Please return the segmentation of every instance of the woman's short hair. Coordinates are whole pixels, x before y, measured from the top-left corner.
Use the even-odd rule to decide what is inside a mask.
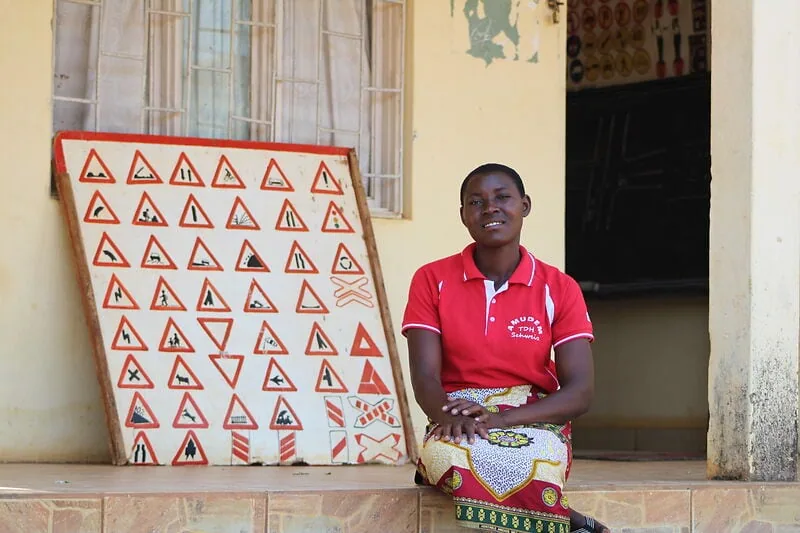
[[[460,192],[460,201],[463,205],[464,196],[468,182],[474,177],[478,175],[483,175],[491,173],[502,173],[508,176],[513,181],[521,196],[525,196],[525,188],[521,177],[518,172],[509,166],[498,163],[485,163],[475,168],[466,176],[462,182]]]

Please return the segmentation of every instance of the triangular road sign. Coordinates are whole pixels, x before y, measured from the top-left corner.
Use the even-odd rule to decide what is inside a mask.
[[[383,357],[383,355],[377,345],[361,322],[359,322],[350,351],[350,356]]]
[[[274,358],[272,358],[267,368],[262,390],[273,392],[295,392],[298,390],[292,381],[283,369]]]
[[[204,271],[222,271],[223,268],[212,252],[203,241],[201,237],[197,237],[190,256],[189,262],[187,266],[187,270]]]
[[[335,347],[331,340],[322,329],[318,322],[315,321],[310,332],[305,351],[305,354],[311,356],[334,356],[338,355],[338,351]]]
[[[177,162],[174,168],[168,184],[174,185],[204,187],[204,182],[191,162],[185,152],[182,152],[179,157]]]
[[[293,192],[294,189],[291,183],[278,165],[274,158],[270,159],[261,184],[261,190],[272,190],[288,192]]]
[[[226,229],[251,230],[260,230],[260,226],[255,219],[251,212],[247,207],[239,196],[236,196],[229,215],[226,225]]]
[[[164,216],[154,203],[151,197],[144,191],[141,196],[140,200],[134,212],[132,224],[139,226],[147,226],[164,227],[168,226]]]
[[[159,351],[164,352],[170,352],[193,353],[195,350],[191,343],[190,343],[181,329],[177,324],[172,317],[169,317],[162,336],[159,347]]]
[[[120,320],[119,324],[112,342],[111,349],[116,350],[139,351],[148,351],[148,348],[138,333],[133,327],[127,317],[123,315]]]
[[[168,382],[168,389],[187,390],[204,390],[204,387],[195,374],[180,355],[177,355]]]
[[[355,233],[354,229],[335,202],[331,201],[329,204],[321,229],[322,233]]]
[[[269,324],[265,321],[263,321],[256,343],[253,350],[253,354],[264,355],[288,355],[288,350]]]
[[[311,192],[321,194],[343,195],[344,193],[340,184],[333,175],[324,161],[321,162],[311,187]]]
[[[164,183],[163,181],[152,165],[144,156],[140,150],[136,150],[131,164],[126,183],[130,185],[141,184],[147,184],[151,185]]]
[[[160,276],[154,292],[150,307],[151,310],[162,311],[187,311],[185,306],[172,288],[167,282],[163,276]]]
[[[235,269],[237,271],[250,272],[271,272],[266,263],[255,249],[248,239],[244,239],[237,261]]]
[[[128,290],[122,284],[116,274],[112,274],[103,301],[102,308],[107,309],[125,309],[136,310],[140,309],[138,304]]]
[[[225,351],[231,332],[234,318],[197,317],[197,319],[200,325],[215,345],[221,351]]]
[[[176,428],[195,429],[205,429],[209,427],[208,421],[189,392],[185,392],[183,397],[180,403],[173,421],[172,427]]]
[[[275,225],[275,230],[282,231],[286,231],[305,232],[309,231],[308,227],[300,216],[296,209],[289,199],[285,199],[284,201]]]
[[[303,425],[293,409],[285,398],[282,395],[278,397],[269,428],[275,430],[303,430]]]
[[[254,417],[244,404],[238,395],[234,393],[229,404],[223,423],[223,429],[232,430],[247,430],[245,429],[255,430],[259,427]]]
[[[211,183],[211,187],[233,189],[245,189],[246,187],[238,173],[225,155],[221,155],[214,176]]]
[[[100,157],[96,150],[93,147],[89,152],[79,177],[79,181],[85,183],[112,184],[117,182],[105,163]]]
[[[329,309],[327,307],[318,295],[313,289],[308,282],[304,279],[301,286],[296,307],[296,312],[302,314],[325,314],[329,313]]]
[[[317,379],[315,387],[315,392],[334,393],[345,393],[349,392],[346,386],[341,378],[329,362],[325,359],[323,359]]]
[[[384,382],[380,377],[368,359],[365,363],[358,389],[358,394],[375,394],[386,395],[390,394],[390,391]]]
[[[317,268],[306,252],[303,249],[296,240],[294,240],[285,264],[284,273],[298,273],[315,274],[319,272]]]
[[[355,275],[363,275],[364,271],[362,267],[344,243],[340,243],[334,258],[334,260],[331,271],[332,274],[346,275],[350,274]]]
[[[153,429],[161,427],[151,408],[144,399],[142,395],[137,390],[133,396],[128,413],[125,420],[125,427],[141,429]]]
[[[181,445],[178,449],[171,463],[174,466],[203,466],[208,465],[208,459],[198,438],[193,429],[188,431]]]
[[[243,310],[248,313],[279,313],[277,308],[257,281],[253,279],[250,286]]]
[[[127,268],[131,265],[117,246],[110,238],[106,232],[103,232],[97,247],[92,264],[99,267],[116,267]]]
[[[133,354],[128,354],[123,364],[117,385],[121,389],[153,389],[155,386],[153,382],[136,359]]]
[[[231,388],[235,389],[241,372],[244,359],[244,355],[229,355],[211,354],[209,357],[214,365],[218,370],[226,382]]]
[[[103,196],[101,192],[97,189],[94,193],[88,205],[84,216],[83,221],[87,223],[106,224],[119,224],[120,220]]]
[[[194,195],[190,194],[188,197],[179,222],[179,227],[192,228],[196,228],[211,229],[215,227],[211,220]]]
[[[205,278],[197,303],[196,310],[200,312],[229,312],[232,310],[208,278]]]
[[[151,235],[142,257],[141,266],[143,268],[177,270],[178,267],[154,235]]]
[[[139,431],[134,439],[134,440],[130,455],[128,459],[129,463],[139,466],[155,466],[160,465],[152,445],[145,431]]]

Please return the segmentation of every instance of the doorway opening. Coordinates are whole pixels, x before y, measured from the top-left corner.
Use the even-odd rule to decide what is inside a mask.
[[[710,0],[569,0],[568,7],[566,145],[566,271],[581,284],[595,329],[596,396],[591,412],[575,422],[574,441],[576,458],[704,458],[708,423],[707,383],[709,348],[708,317],[708,263],[710,187]]]

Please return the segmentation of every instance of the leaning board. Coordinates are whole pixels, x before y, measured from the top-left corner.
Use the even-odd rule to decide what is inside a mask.
[[[55,139],[55,168],[59,193],[69,227],[109,425],[115,464],[156,465],[322,464],[403,463],[415,455],[407,404],[372,231],[354,153],[348,149],[165,137],[62,132]]]

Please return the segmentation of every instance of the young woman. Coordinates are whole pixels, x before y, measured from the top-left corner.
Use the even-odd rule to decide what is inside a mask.
[[[457,521],[465,527],[502,531],[565,533],[572,531],[605,532],[609,529],[570,509],[562,490],[571,466],[571,421],[588,410],[593,394],[592,326],[580,288],[571,277],[536,258],[519,244],[523,220],[531,211],[531,201],[517,172],[502,164],[487,164],[472,170],[461,186],[461,219],[474,241],[460,253],[422,266],[412,279],[401,331],[408,341],[412,382],[417,402],[430,419],[418,466],[418,482],[430,484],[453,496]]]

